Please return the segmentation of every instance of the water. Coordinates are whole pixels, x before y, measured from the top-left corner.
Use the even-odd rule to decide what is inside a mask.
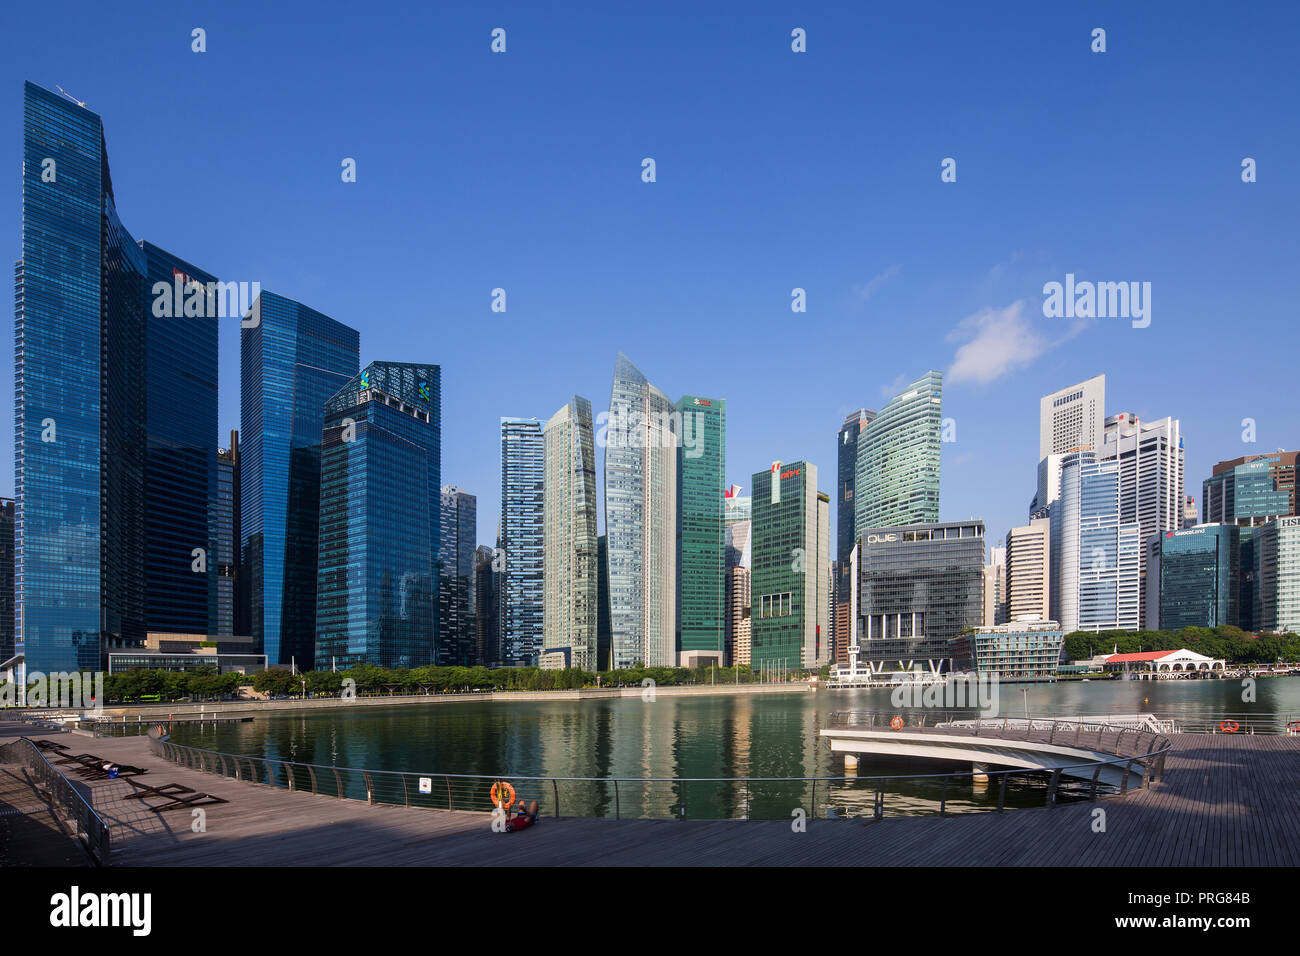
[[[871,814],[877,784],[865,781],[812,784],[799,782],[746,785],[729,782],[682,784],[680,778],[841,777],[846,769],[819,734],[835,710],[892,710],[888,688],[775,695],[635,698],[608,700],[453,702],[348,708],[261,716],[251,723],[176,727],[174,741],[230,753],[330,766],[435,774],[477,774],[502,777],[659,778],[665,782],[641,785],[574,782],[559,785],[516,781],[520,794],[573,815],[676,816],[703,817],[787,817],[798,807],[811,816]],[[1239,680],[1138,682],[1100,681],[1001,686],[999,715],[1153,712],[1162,716],[1219,715],[1230,712],[1300,712],[1300,678],[1269,678],[1256,682],[1257,702],[1244,704]],[[998,786],[982,787],[966,779],[957,784],[913,779],[888,783],[887,814],[933,812],[942,796],[950,812],[996,807]],[[967,771],[969,766],[886,759],[862,760],[857,777]],[[489,809],[488,782],[439,780],[456,806]],[[1008,806],[1040,805],[1042,779],[1014,779],[1005,798]],[[423,802],[413,777],[404,791],[399,777],[386,782],[394,802]],[[340,776],[346,793],[365,797],[360,777]]]

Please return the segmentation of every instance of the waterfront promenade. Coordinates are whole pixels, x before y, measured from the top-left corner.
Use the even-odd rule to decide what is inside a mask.
[[[885,818],[878,821],[808,820],[806,832],[796,833],[786,821],[700,821],[543,818],[538,827],[519,833],[492,833],[486,814],[408,809],[287,791],[182,768],[153,755],[145,738],[101,738],[63,733],[57,738],[79,751],[150,769],[141,784],[177,783],[230,801],[206,808],[206,832],[193,833],[189,809],[156,814],[130,799],[132,783],[120,779],[81,784],[112,830],[112,866],[348,865],[735,865],[1300,866],[1300,737],[1174,734],[1163,780],[1151,788],[1091,803],[934,817]],[[27,725],[0,722],[0,743],[16,735],[53,736]],[[1094,809],[1105,810],[1105,831],[1097,833]]]

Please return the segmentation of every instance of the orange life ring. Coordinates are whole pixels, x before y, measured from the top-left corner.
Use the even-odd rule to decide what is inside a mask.
[[[491,786],[490,796],[494,806],[510,808],[514,804],[516,797],[516,791],[510,783],[503,781],[498,781]],[[502,799],[500,795],[503,791],[508,791],[509,795],[508,799]]]
[[[1237,721],[1229,720],[1225,720],[1220,722],[1219,728],[1222,733],[1234,733],[1238,731],[1240,726]]]
[[[901,729],[904,725],[903,717],[899,716],[894,716],[890,722],[891,729],[897,730]]]
[[[1287,726],[1288,730],[1293,733],[1300,734],[1300,720],[1296,720],[1294,721],[1290,721]]]

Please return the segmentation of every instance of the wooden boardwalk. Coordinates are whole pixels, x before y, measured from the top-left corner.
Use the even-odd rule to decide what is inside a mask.
[[[784,821],[716,821],[543,819],[537,828],[515,834],[491,833],[486,815],[380,806],[278,789],[185,769],[151,755],[143,738],[97,738],[63,735],[75,752],[88,752],[150,769],[141,784],[178,783],[231,801],[206,808],[206,832],[193,832],[188,808],[156,814],[128,797],[133,784],[122,779],[90,783],[95,807],[111,827],[113,866],[322,865],[734,865],[1300,866],[1300,737],[1174,734],[1164,780],[1150,789],[1088,803],[939,817],[886,817],[879,821],[810,820],[801,834]],[[0,724],[0,741],[11,735],[52,736],[20,726]],[[1104,810],[1104,831],[1098,832],[1096,810]]]

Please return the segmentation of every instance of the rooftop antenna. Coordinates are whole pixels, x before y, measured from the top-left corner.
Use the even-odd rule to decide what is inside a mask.
[[[56,88],[58,92],[74,102],[80,107],[87,108],[87,103],[79,100],[61,87],[56,84]]]

